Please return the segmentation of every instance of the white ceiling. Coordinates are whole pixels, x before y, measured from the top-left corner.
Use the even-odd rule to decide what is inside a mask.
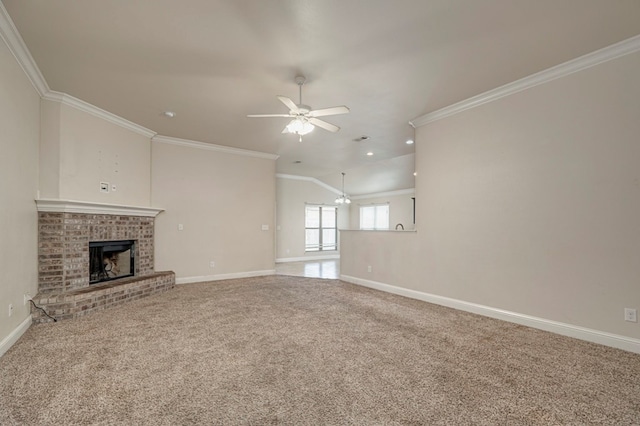
[[[630,37],[640,33],[640,0],[167,0],[2,0],[51,89],[73,96],[167,136],[278,154],[277,172],[314,177],[334,187],[340,187],[341,171],[346,171],[346,192],[355,195],[414,187],[412,146],[404,144],[414,134],[408,120]],[[325,118],[343,129],[335,135],[318,128],[299,143],[296,136],[280,134],[287,118],[249,119],[247,114],[288,112],[275,95],[284,95],[297,101],[298,92],[294,79],[298,73],[307,77],[302,100],[316,109],[346,104],[352,113]],[[178,115],[170,120],[161,114],[169,109]],[[353,141],[364,134],[371,137],[367,142]]]

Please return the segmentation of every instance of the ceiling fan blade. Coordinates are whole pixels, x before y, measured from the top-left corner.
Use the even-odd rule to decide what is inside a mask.
[[[289,108],[289,110],[297,113],[299,110],[298,106],[291,99],[287,97],[281,96],[277,96],[277,97],[283,104]]]
[[[309,117],[317,117],[331,115],[335,115],[349,113],[350,109],[345,106],[337,106],[333,107],[316,110],[309,111]]]
[[[286,117],[288,118],[295,117],[289,114],[255,114],[253,115],[247,115],[247,117],[251,118],[255,118],[274,117]]]
[[[340,130],[340,127],[319,119],[312,117],[307,120],[314,125],[322,128],[328,131],[332,132],[336,132]]]

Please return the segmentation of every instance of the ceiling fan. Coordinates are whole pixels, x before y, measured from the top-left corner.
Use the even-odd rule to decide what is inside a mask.
[[[338,126],[317,118],[318,117],[333,115],[344,114],[350,112],[349,108],[345,106],[338,106],[316,110],[312,110],[310,106],[302,104],[302,87],[306,80],[304,76],[297,76],[295,81],[299,88],[299,103],[297,104],[287,97],[283,96],[276,96],[289,110],[289,114],[266,114],[246,115],[251,118],[278,117],[283,117],[292,118],[291,122],[283,129],[282,133],[287,133],[298,134],[300,143],[302,140],[302,136],[310,133],[316,126],[331,132],[336,132],[340,130]]]

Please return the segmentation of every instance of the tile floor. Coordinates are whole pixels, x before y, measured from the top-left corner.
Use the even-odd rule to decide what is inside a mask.
[[[276,266],[276,273],[282,275],[289,275],[315,278],[338,279],[340,275],[340,259],[330,259],[328,260],[322,260],[299,262],[277,263]]]

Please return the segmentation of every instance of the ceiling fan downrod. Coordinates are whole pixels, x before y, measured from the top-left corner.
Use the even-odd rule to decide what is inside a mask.
[[[303,76],[298,75],[300,76],[296,76],[295,81],[297,85],[298,83],[299,89],[299,106],[302,105],[302,87],[306,81],[306,78]]]

